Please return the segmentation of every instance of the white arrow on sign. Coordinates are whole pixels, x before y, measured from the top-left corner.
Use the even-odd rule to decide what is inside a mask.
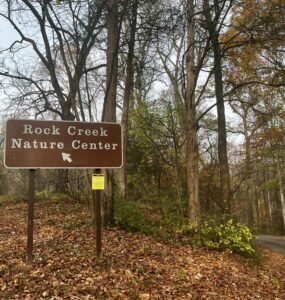
[[[71,154],[66,153],[62,153],[63,162],[64,161],[68,161],[70,164],[72,161],[72,160],[70,156]]]

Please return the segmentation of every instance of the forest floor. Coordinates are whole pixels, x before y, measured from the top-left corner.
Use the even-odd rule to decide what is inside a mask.
[[[144,300],[159,299],[242,299],[266,299],[270,300],[285,299],[285,257],[268,250],[263,250],[263,259],[260,265],[252,265],[244,259],[233,254],[193,249],[188,246],[160,241],[153,238],[136,233],[128,233],[118,229],[104,230],[102,235],[103,239],[103,255],[101,261],[96,261],[95,256],[94,230],[90,223],[89,215],[87,209],[77,204],[65,202],[61,203],[43,202],[37,203],[35,211],[34,262],[32,266],[25,263],[26,233],[26,220],[27,208],[25,203],[14,203],[0,200],[0,299],[124,299],[140,299]]]

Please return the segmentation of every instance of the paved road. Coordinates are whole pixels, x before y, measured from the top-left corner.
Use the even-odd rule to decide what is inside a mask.
[[[264,235],[260,235],[256,237],[258,238],[256,242],[256,243],[271,249],[284,255],[285,255],[285,236],[278,236]]]

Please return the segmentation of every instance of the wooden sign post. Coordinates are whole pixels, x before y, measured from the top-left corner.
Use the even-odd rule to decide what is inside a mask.
[[[33,238],[34,216],[35,188],[35,168],[47,169],[104,168],[120,168],[122,165],[122,132],[120,124],[64,121],[19,120],[12,119],[7,122],[6,131],[4,157],[4,164],[7,168],[24,169],[30,169],[29,184],[28,219],[27,240],[27,262],[31,264],[33,257]],[[100,258],[102,245],[101,240],[101,190],[104,189],[104,179],[102,174],[94,174],[96,178],[94,182],[95,186],[96,206],[96,256]]]
[[[34,169],[30,169],[29,174],[29,191],[28,208],[28,212],[27,233],[27,246],[26,263],[31,264],[33,260],[33,242],[34,222],[34,213],[35,193],[35,174],[36,170]]]
[[[95,190],[95,212],[96,232],[96,257],[98,260],[101,256],[102,248],[102,239],[101,235],[102,229],[101,205],[101,190],[104,190],[105,185],[105,181],[104,174],[101,174],[100,169],[96,169],[96,174],[92,174],[92,190]]]

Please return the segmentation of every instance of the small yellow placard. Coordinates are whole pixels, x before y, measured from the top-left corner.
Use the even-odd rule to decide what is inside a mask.
[[[104,190],[105,182],[104,178],[104,174],[92,174],[92,190]]]

